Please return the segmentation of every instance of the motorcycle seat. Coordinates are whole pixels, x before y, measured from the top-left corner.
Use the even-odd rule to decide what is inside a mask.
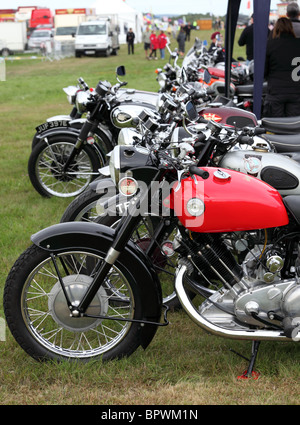
[[[299,196],[297,195],[289,195],[285,197],[284,196],[283,201],[284,203],[289,212],[292,214],[299,226],[300,222],[300,207]]]
[[[273,132],[279,134],[291,134],[300,133],[300,116],[296,116],[297,117],[265,117],[261,119],[261,124],[265,129],[267,131]]]
[[[264,133],[263,138],[272,143],[276,150],[276,151],[281,153],[284,152],[299,152],[300,150],[300,134],[293,134],[277,135],[265,134]]]

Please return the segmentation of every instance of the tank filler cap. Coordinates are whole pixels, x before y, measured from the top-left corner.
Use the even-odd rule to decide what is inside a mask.
[[[217,179],[222,180],[229,180],[231,177],[231,175],[226,172],[222,170],[218,169],[218,170],[214,172],[214,175]]]

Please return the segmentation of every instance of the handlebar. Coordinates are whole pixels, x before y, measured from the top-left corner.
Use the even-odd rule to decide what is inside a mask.
[[[84,80],[84,79],[80,77],[77,81],[78,81],[85,91],[88,91],[89,90],[89,86],[87,84]]]

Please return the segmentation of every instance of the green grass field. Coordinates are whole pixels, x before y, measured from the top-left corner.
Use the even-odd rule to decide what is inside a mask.
[[[139,350],[128,359],[108,363],[92,362],[88,364],[40,364],[25,354],[6,330],[6,341],[0,341],[0,405],[78,405],[172,405],[300,405],[300,347],[295,343],[262,342],[257,362],[257,370],[261,373],[260,380],[238,381],[237,377],[246,369],[247,362],[229,351],[233,349],[246,356],[250,354],[251,343],[221,339],[204,333],[182,311],[169,314],[170,326],[159,329],[147,351]],[[15,260],[30,243],[30,235],[45,227],[58,222],[70,200],[54,198],[44,200],[31,186],[27,172],[27,164],[36,127],[52,115],[69,113],[70,108],[62,88],[76,83],[77,77],[83,77],[90,86],[95,86],[99,79],[106,79],[115,84],[115,67],[122,64],[126,67],[128,87],[157,91],[158,85],[155,79],[155,68],[164,65],[163,61],[145,61],[142,45],[136,45],[135,56],[128,56],[126,46],[122,46],[118,56],[107,58],[71,58],[52,62],[39,59],[6,60],[7,82],[0,82],[0,164],[1,193],[0,214],[0,246],[1,250],[0,269],[0,318],[3,319],[2,296],[6,277]],[[208,38],[209,32],[199,32],[195,34],[202,39]],[[235,48],[234,55],[244,55],[244,49]],[[173,39],[171,47],[178,47]]]

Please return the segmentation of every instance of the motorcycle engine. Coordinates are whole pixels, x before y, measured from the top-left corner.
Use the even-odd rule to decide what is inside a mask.
[[[300,264],[300,257],[299,252],[288,278],[282,277],[281,273],[285,263],[285,251],[273,245],[264,245],[257,244],[252,247],[239,265],[232,259],[236,255],[232,247],[228,249],[228,244],[215,236],[207,240],[197,239],[197,249],[195,245],[188,256],[200,275],[206,274],[206,281],[219,281],[222,285],[208,300],[199,306],[199,312],[210,321],[218,325],[237,329],[243,323],[247,326],[253,326],[261,328],[276,327],[282,328],[286,333],[286,328],[283,324],[286,319],[292,322],[300,323],[300,280],[297,273],[297,264]],[[234,242],[240,249],[244,247],[246,239],[240,239]],[[217,305],[226,306],[228,313],[220,311]],[[216,273],[213,278],[211,270]],[[196,242],[195,237],[192,242]]]
[[[245,282],[247,282],[249,289],[240,293],[235,303],[235,312],[237,316],[241,321],[257,325],[261,321],[274,321],[279,323],[286,317],[293,319],[294,318],[300,317],[300,287],[299,280],[295,272],[295,278],[287,279],[282,279],[280,272],[284,265],[284,257],[279,250],[274,250],[274,246],[261,247],[263,246],[257,246],[247,254],[243,263],[243,267],[245,278]],[[296,265],[300,257],[298,252],[298,257]],[[293,271],[297,272],[294,266]]]

